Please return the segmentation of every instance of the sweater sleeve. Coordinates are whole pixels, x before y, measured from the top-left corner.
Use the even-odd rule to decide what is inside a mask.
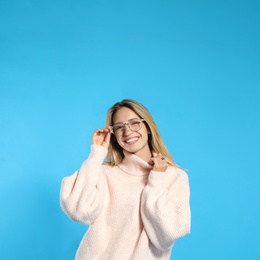
[[[107,149],[101,146],[97,145],[92,145],[90,153],[88,159],[84,161],[80,169],[70,176],[66,177],[62,180],[60,192],[60,203],[63,210],[69,217],[75,221],[83,223],[88,225],[92,224],[100,212],[102,207],[102,202],[101,195],[98,189],[98,181],[100,176],[102,164],[107,153]]]
[[[172,174],[167,171],[161,172],[151,171],[148,180],[147,184],[143,191],[142,198],[142,205],[141,212],[145,230],[150,240],[154,246],[163,251],[169,249],[175,242],[175,240],[190,233],[190,191],[187,173],[179,169],[174,170],[174,178],[170,180],[167,174]]]

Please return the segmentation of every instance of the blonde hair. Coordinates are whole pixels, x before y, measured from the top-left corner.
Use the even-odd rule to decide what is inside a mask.
[[[179,167],[175,162],[164,143],[162,139],[157,126],[150,113],[146,107],[140,103],[134,100],[129,99],[125,99],[120,102],[115,103],[112,107],[108,110],[106,118],[106,127],[114,125],[113,119],[115,114],[120,108],[125,107],[129,108],[136,113],[139,117],[145,119],[144,124],[145,123],[149,131],[148,141],[149,147],[151,152],[160,153],[164,156],[169,165],[173,165]],[[111,137],[107,155],[106,160],[106,164],[113,166],[118,165],[122,160],[124,156],[122,147],[118,143],[115,136],[112,133]]]

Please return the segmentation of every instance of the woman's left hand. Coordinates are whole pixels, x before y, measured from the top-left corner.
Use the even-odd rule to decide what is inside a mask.
[[[152,156],[151,160],[153,163],[153,170],[156,171],[161,172],[165,172],[167,170],[168,166],[168,164],[164,157],[163,157],[161,153],[155,154],[157,153],[153,153],[153,158]]]

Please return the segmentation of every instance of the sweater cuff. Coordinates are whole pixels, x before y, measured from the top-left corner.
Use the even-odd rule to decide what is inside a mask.
[[[93,160],[95,160],[95,162],[100,163],[102,164],[107,154],[108,149],[100,145],[92,144],[91,147],[90,153],[88,159]]]
[[[165,172],[151,171],[149,175],[149,178],[148,182],[149,186],[154,187],[163,187],[164,183],[164,178]]]

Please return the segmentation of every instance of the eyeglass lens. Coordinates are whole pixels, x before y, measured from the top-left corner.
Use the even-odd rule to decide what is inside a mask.
[[[141,126],[142,120],[138,119],[132,119],[130,120],[124,124],[118,124],[113,127],[114,133],[117,135],[122,135],[126,127],[126,125],[128,126],[131,131],[137,131],[141,129]]]

